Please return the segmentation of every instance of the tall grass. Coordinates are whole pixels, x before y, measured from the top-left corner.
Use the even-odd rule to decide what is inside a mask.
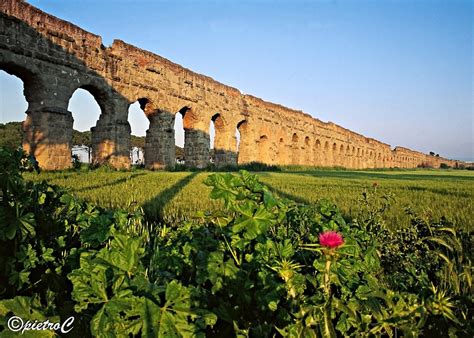
[[[457,227],[471,232],[474,225],[474,172],[447,170],[394,170],[376,171],[329,170],[327,169],[313,170],[296,168],[290,172],[260,172],[260,179],[279,195],[310,204],[321,199],[327,199],[335,203],[348,216],[356,216],[361,209],[361,198],[364,191],[376,191],[379,195],[388,194],[393,195],[393,202],[385,217],[387,222],[393,227],[402,227],[408,224],[407,208],[434,218],[445,217]],[[171,223],[190,218],[199,210],[214,210],[220,207],[219,203],[208,199],[210,189],[202,183],[209,173],[203,172],[153,172],[142,170],[127,172],[105,171],[47,172],[39,174],[25,174],[26,179],[35,181],[46,180],[51,183],[67,187],[78,196],[107,208],[124,208],[142,206],[150,219]]]

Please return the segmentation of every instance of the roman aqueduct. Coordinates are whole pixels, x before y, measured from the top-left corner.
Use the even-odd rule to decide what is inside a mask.
[[[390,145],[368,138],[332,123],[325,123],[304,113],[248,95],[244,95],[236,89],[194,72],[159,56],[117,40],[109,47],[104,47],[101,37],[88,32],[70,23],[49,15],[21,0],[1,0],[0,5],[0,69],[20,78],[24,84],[24,94],[28,104],[27,116],[23,124],[25,134],[23,145],[28,152],[35,155],[42,168],[51,170],[71,167],[71,155],[73,122],[72,113],[67,110],[69,99],[78,88],[86,89],[94,96],[101,109],[100,118],[92,129],[93,161],[97,164],[108,163],[117,168],[128,168],[130,164],[131,129],[128,121],[128,107],[137,100],[150,122],[146,135],[145,156],[145,167],[152,169],[175,166],[174,118],[176,114],[182,114],[185,133],[185,160],[188,167],[204,167],[208,164],[210,147],[209,126],[211,119],[215,126],[215,161],[218,166],[256,161],[268,164],[322,166],[339,166],[351,168],[397,167],[410,168],[423,164],[439,167],[442,162],[454,166],[454,161],[428,155],[402,147],[391,149]],[[240,145],[236,143],[235,129],[240,131]]]

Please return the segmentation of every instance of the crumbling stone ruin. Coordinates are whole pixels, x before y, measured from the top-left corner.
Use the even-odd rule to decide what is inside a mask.
[[[441,163],[456,167],[457,162],[400,147],[391,148],[388,144],[358,134],[335,124],[322,122],[307,114],[242,93],[236,89],[194,72],[157,55],[117,40],[109,47],[103,46],[101,37],[88,32],[70,23],[43,12],[21,0],[1,0],[0,5],[0,69],[23,79],[25,97],[28,103],[27,117],[23,124],[25,135],[23,146],[30,153],[35,155],[41,167],[47,170],[63,169],[71,167],[71,157],[73,121],[72,113],[67,110],[69,100],[77,88],[87,89],[95,98],[101,109],[101,115],[95,126],[91,128],[93,145],[93,162],[98,165],[107,163],[116,168],[130,168],[131,129],[127,119],[129,105],[138,101],[150,122],[146,137],[145,166],[151,169],[173,167],[175,163],[174,121],[176,114],[182,114],[185,133],[185,160],[187,166],[201,168],[208,165],[210,146],[209,127],[211,119],[215,126],[215,163],[219,166],[256,161],[268,164],[319,166],[339,166],[349,168],[412,168],[422,165],[439,167]],[[242,136],[238,147],[235,135],[236,127]]]

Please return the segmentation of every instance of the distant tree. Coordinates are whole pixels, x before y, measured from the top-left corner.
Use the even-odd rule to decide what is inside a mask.
[[[145,145],[145,137],[141,136],[143,137],[132,135],[131,136],[131,144],[132,148],[136,147],[142,149],[144,149]]]
[[[178,147],[180,146],[175,146],[175,154],[176,160],[180,161],[184,161],[184,148]]]
[[[434,156],[438,157],[441,155],[437,154]]]
[[[82,132],[75,130],[73,130],[72,143],[75,146],[85,146],[89,148],[93,147],[92,146],[91,133],[90,131],[86,131]]]
[[[430,150],[429,155],[434,156],[435,154],[435,153],[431,151]]]
[[[90,164],[91,160],[92,144],[91,131],[86,131],[82,132],[75,130],[73,130],[72,141],[72,145],[75,146],[83,146],[87,148],[88,154],[88,161]]]
[[[22,127],[22,122],[9,122],[5,124],[0,124],[0,146],[6,147],[12,149],[16,149],[22,145],[23,134]]]

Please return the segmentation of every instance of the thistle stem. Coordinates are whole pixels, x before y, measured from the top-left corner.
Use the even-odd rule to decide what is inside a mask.
[[[324,287],[327,298],[329,299],[331,291],[330,288],[330,274],[331,262],[331,258],[329,254],[326,254],[326,263],[325,268],[324,283]]]
[[[328,338],[335,338],[336,336],[334,328],[332,323],[331,316],[331,299],[330,276],[330,272],[332,260],[331,261],[332,256],[331,253],[326,253],[325,275],[324,276],[324,287],[326,298],[326,303],[324,307],[324,311],[323,315],[324,319],[324,328],[322,333],[323,337]]]

